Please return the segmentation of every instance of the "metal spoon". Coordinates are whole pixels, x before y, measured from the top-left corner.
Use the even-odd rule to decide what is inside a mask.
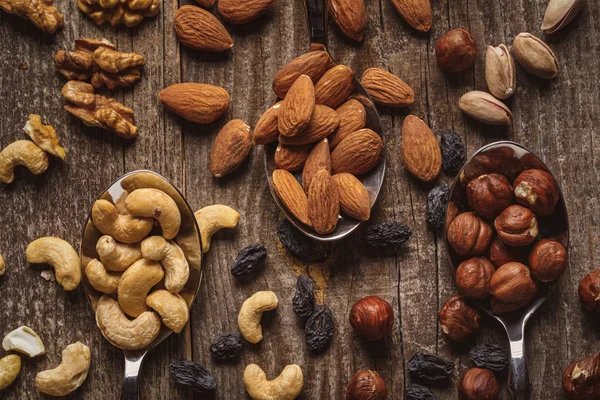
[[[466,183],[476,176],[488,173],[502,173],[512,180],[522,171],[534,168],[543,170],[551,174],[546,165],[534,154],[523,146],[514,142],[502,141],[487,145],[478,150],[463,167],[451,187],[450,200],[461,209],[465,209],[467,204],[465,191]],[[507,314],[497,315],[492,312],[487,301],[473,301],[477,306],[499,322],[505,328],[510,344],[511,362],[508,388],[511,399],[516,400],[526,400],[530,398],[531,386],[527,364],[525,344],[525,328],[530,318],[548,298],[557,284],[547,284],[539,283],[538,297],[530,304],[524,308]],[[569,237],[568,216],[562,192],[559,187],[560,198],[553,214],[546,217],[539,218],[540,236],[556,238],[568,251]],[[458,266],[461,259],[452,249],[445,234],[446,245],[454,269]]]
[[[155,172],[144,170],[137,170],[124,175],[112,184],[99,198],[108,200],[116,204],[124,199],[127,193],[139,188],[155,188],[163,191],[173,198],[177,204],[181,215],[181,225],[179,233],[174,239],[184,252],[190,268],[189,280],[180,294],[190,307],[199,289],[201,280],[201,239],[193,211],[180,192],[163,177]],[[134,351],[128,350],[123,351],[125,359],[124,380],[121,396],[121,400],[139,400],[139,378],[143,361],[148,351],[157,345],[170,335],[172,331],[163,325],[158,336],[148,348]],[[89,262],[92,258],[99,258],[96,249],[96,244],[102,233],[97,230],[92,221],[90,212],[83,234],[80,252],[82,272]],[[102,294],[94,289],[86,278],[84,272],[83,287],[91,305],[95,312],[96,305]],[[150,233],[161,234],[159,229]]]
[[[307,236],[320,241],[336,241],[348,235],[360,226],[361,222],[344,215],[339,215],[337,227],[332,233],[324,235],[318,234],[295,218],[282,203],[274,191],[272,181],[272,173],[277,167],[274,161],[274,155],[278,143],[272,143],[265,146],[264,157],[264,164],[269,186],[273,199],[291,223]],[[326,50],[327,7],[324,0],[304,0],[311,40],[311,50]],[[370,128],[383,138],[381,123],[375,105],[364,88],[356,78],[354,78],[355,90],[351,97],[361,102],[366,109],[366,128]],[[382,186],[386,168],[385,153],[385,144],[380,163],[372,170],[359,177],[369,194],[372,207],[376,201]]]

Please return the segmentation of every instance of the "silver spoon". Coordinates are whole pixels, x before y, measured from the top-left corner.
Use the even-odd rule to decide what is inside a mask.
[[[318,234],[295,218],[282,203],[274,191],[272,181],[272,173],[277,167],[274,161],[274,155],[278,143],[265,144],[264,163],[269,186],[273,199],[291,223],[307,236],[320,241],[336,241],[348,235],[360,226],[362,222],[343,215],[339,215],[337,227],[332,233],[324,235]],[[311,40],[311,49],[326,50],[327,7],[324,0],[304,0]],[[354,78],[355,90],[351,97],[361,102],[366,109],[366,128],[370,128],[383,138],[383,134],[379,117],[376,107],[367,92],[358,80]],[[376,201],[382,186],[386,168],[385,151],[385,143],[384,145],[381,161],[374,169],[363,175],[358,177],[368,191],[372,207]]]
[[[144,170],[137,170],[124,175],[112,184],[99,198],[108,200],[114,203],[124,199],[127,193],[139,188],[155,188],[163,191],[173,198],[177,204],[181,215],[181,225],[179,233],[174,239],[184,252],[190,268],[189,280],[180,294],[190,307],[199,290],[201,279],[201,239],[193,211],[180,192],[163,177],[155,172]],[[125,359],[124,380],[121,396],[121,400],[135,400],[139,399],[140,374],[143,361],[149,350],[156,346],[173,332],[163,325],[158,336],[148,348],[134,351],[130,350],[123,350]],[[97,230],[93,224],[90,213],[83,234],[80,252],[82,272],[89,262],[92,258],[99,258],[96,249],[96,244],[102,233]],[[85,277],[84,273],[83,286],[91,306],[95,312],[96,305],[102,294],[94,289]]]
[[[466,204],[465,183],[477,176],[487,173],[500,173],[505,175],[510,179],[514,179],[523,170],[535,168],[551,173],[545,164],[534,154],[523,146],[514,142],[506,141],[501,141],[484,146],[475,153],[464,166],[453,183],[450,194],[450,200],[464,209]],[[487,301],[473,301],[478,307],[500,323],[506,331],[510,345],[510,372],[508,384],[508,388],[511,399],[516,400],[526,400],[530,398],[531,386],[527,364],[525,342],[525,328],[530,318],[548,298],[557,284],[547,284],[539,283],[538,297],[530,304],[524,308],[507,314],[497,315],[492,312]],[[557,238],[568,251],[569,237],[568,216],[562,192],[559,187],[560,198],[553,214],[539,219],[541,230],[541,236]],[[444,236],[452,265],[455,269],[460,264],[460,258],[453,251],[448,242],[446,234]]]

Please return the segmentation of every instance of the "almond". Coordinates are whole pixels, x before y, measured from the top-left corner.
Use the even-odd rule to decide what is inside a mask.
[[[300,133],[303,129],[307,127],[310,122],[315,106],[315,88],[313,83],[309,76],[305,75],[301,75],[292,86],[282,103],[279,113],[278,122],[278,129],[280,134],[284,136],[294,136]]]
[[[250,137],[250,128],[246,123],[239,119],[235,119],[227,123],[220,131],[217,135],[213,144],[211,152],[211,171],[214,176],[218,178],[225,176],[240,166],[247,156],[252,148],[252,143]]]
[[[289,171],[278,169],[272,173],[272,182],[273,188],[278,197],[290,213],[302,223],[311,227],[311,223],[308,211],[308,202],[307,197],[302,188],[294,176]]]
[[[424,121],[413,115],[408,115],[404,121],[402,131],[402,155],[405,166],[410,173],[422,181],[427,182],[433,181],[438,175],[442,165],[440,148],[436,138],[431,130]]]
[[[364,106],[357,99],[350,99],[338,107],[336,110],[340,119],[340,122],[337,129],[333,132],[329,138],[330,148],[333,150],[339,143],[343,139],[350,134],[365,127],[366,121],[366,111]]]
[[[194,1],[202,7],[208,9],[213,7],[216,1],[217,0],[196,0]]]
[[[322,169],[317,172],[312,179],[308,195],[308,209],[311,220],[313,224],[313,229],[320,234],[327,234],[332,232],[336,228],[339,215],[340,205],[337,189],[330,174],[327,170]]]
[[[321,105],[315,105],[315,106],[309,125],[300,133],[293,137],[280,136],[279,139],[280,143],[295,145],[299,145],[317,142],[331,134],[337,127],[339,125],[340,119],[337,113],[331,108]]]
[[[278,0],[219,0],[218,5],[218,11],[222,18],[226,21],[233,24],[244,24],[253,21],[263,14],[275,4]]]
[[[197,123],[201,123],[205,124],[213,122],[223,115],[229,107],[230,98],[228,92],[223,88],[211,85],[198,83],[180,83],[169,86],[158,93],[159,100],[166,108],[185,119]]]
[[[364,71],[361,81],[362,85],[374,101],[376,103],[380,105],[397,108],[407,107],[414,102],[414,91],[403,80],[387,71],[377,68],[370,68]]]
[[[313,148],[305,162],[302,174],[302,185],[305,191],[308,192],[313,177],[319,170],[324,169],[331,173],[331,157],[330,155],[328,139],[326,137]]]
[[[369,194],[365,187],[354,175],[347,173],[341,173],[333,176],[332,178],[337,188],[342,211],[349,216],[361,221],[367,221],[370,217],[370,207],[371,203]]]
[[[290,146],[282,144],[279,144],[275,152],[274,160],[277,167],[288,171],[296,171],[302,169],[309,154],[310,150],[310,146]]]
[[[264,112],[257,122],[253,133],[252,140],[254,144],[266,144],[274,141],[279,137],[278,122],[279,111],[282,103],[281,100],[272,106]]]
[[[411,26],[421,32],[426,32],[430,30],[432,23],[432,13],[430,0],[391,0],[393,5],[402,18]]]
[[[316,103],[324,105],[334,109],[347,100],[354,90],[354,74],[352,70],[346,66],[342,65],[338,65],[328,70],[316,83],[315,88]]]
[[[292,85],[300,75],[308,75],[315,84],[323,74],[330,68],[335,65],[329,55],[326,51],[311,51],[292,60],[281,68],[276,75],[273,81],[273,89],[279,98],[284,98]]]
[[[176,35],[180,43],[192,49],[210,52],[223,52],[233,47],[233,42],[231,37],[225,28],[217,18],[208,11],[196,6],[188,5],[184,5],[176,12],[174,23],[174,27]]]
[[[363,40],[366,22],[367,22],[367,14],[363,0],[327,0],[328,9],[331,16],[345,36],[355,41],[359,42]]]
[[[335,174],[345,172],[355,175],[359,175],[368,172],[379,163],[383,147],[383,143],[380,136],[375,132],[370,129],[366,128],[352,133],[341,141],[331,154],[332,164],[332,170]]]

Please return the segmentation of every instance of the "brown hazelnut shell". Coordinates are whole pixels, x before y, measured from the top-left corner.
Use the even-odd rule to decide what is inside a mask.
[[[463,342],[468,340],[474,336],[479,330],[480,326],[480,315],[476,310],[466,304],[463,296],[455,295],[446,302],[438,314],[442,331],[451,340],[457,342]]]
[[[360,370],[352,377],[348,385],[345,400],[383,400],[386,396],[386,388],[384,380],[381,377],[376,371],[368,370]]]
[[[476,256],[485,254],[488,248],[492,238],[492,228],[473,212],[468,212],[457,215],[450,224],[447,234],[448,241],[457,254],[463,256]]]
[[[450,72],[459,72],[469,67],[474,64],[476,58],[477,46],[470,33],[465,28],[457,28],[446,33],[436,44],[435,51],[438,64],[443,71]]]
[[[499,383],[493,372],[487,369],[477,368],[471,368],[461,378],[458,384],[458,400],[493,400],[497,399],[499,388]]]
[[[600,313],[600,270],[595,270],[586,275],[582,280],[579,285],[578,292],[580,299],[583,305],[588,311]]]
[[[567,253],[564,247],[557,241],[546,239],[542,239],[533,246],[528,258],[528,264],[530,268],[532,276],[536,279],[542,282],[550,282],[559,278],[566,269],[567,265]]]
[[[523,172],[514,180],[514,191],[516,200],[524,206],[529,208],[538,216],[546,216],[552,214],[559,199],[559,189],[554,178],[549,173],[539,169],[531,169]]]
[[[391,332],[394,321],[394,314],[392,306],[385,300],[378,296],[368,296],[361,299],[354,304],[351,309],[349,319],[351,325],[357,334],[365,338],[370,341],[376,341],[381,339]]]
[[[575,362],[568,366],[564,371],[562,381],[564,391],[568,400],[596,400],[600,399],[600,352],[594,355]]]
[[[478,215],[488,219],[493,219],[506,208],[513,203],[513,189],[507,178],[503,175],[495,173],[482,175],[470,181],[466,189],[466,193],[468,204]]]
[[[527,257],[529,248],[527,247],[512,247],[505,245],[503,241],[497,236],[491,242],[487,256],[490,262],[497,268],[509,262],[520,262],[524,263]]]
[[[494,224],[497,235],[506,245],[516,247],[529,245],[535,240],[539,232],[538,222],[534,214],[530,209],[517,205],[511,205],[496,217]]]
[[[495,272],[494,266],[484,257],[474,257],[460,263],[456,271],[456,280],[457,286],[462,295],[471,299],[483,299],[489,296],[490,282],[491,278]]]
[[[517,302],[521,303],[535,295],[537,291],[537,286],[535,282],[531,277],[530,270],[523,264],[516,262],[512,262],[504,265],[497,269],[490,281],[490,293],[499,300],[509,303]]]

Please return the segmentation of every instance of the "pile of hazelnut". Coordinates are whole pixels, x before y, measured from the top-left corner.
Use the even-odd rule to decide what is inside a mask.
[[[464,304],[464,298],[479,300],[490,298],[490,308],[497,315],[517,310],[529,304],[535,299],[539,285],[557,280],[566,269],[567,257],[565,246],[559,237],[540,238],[539,234],[543,227],[543,223],[550,223],[560,197],[560,191],[552,175],[542,169],[529,169],[520,173],[512,184],[506,176],[498,173],[491,173],[478,176],[466,183],[466,198],[470,211],[460,213],[450,203],[446,220],[448,242],[460,262],[456,270],[456,283],[462,296],[454,296],[439,312],[444,332],[453,340],[464,341],[478,326],[478,318],[468,318],[469,307]],[[465,320],[455,329],[457,317]]]

